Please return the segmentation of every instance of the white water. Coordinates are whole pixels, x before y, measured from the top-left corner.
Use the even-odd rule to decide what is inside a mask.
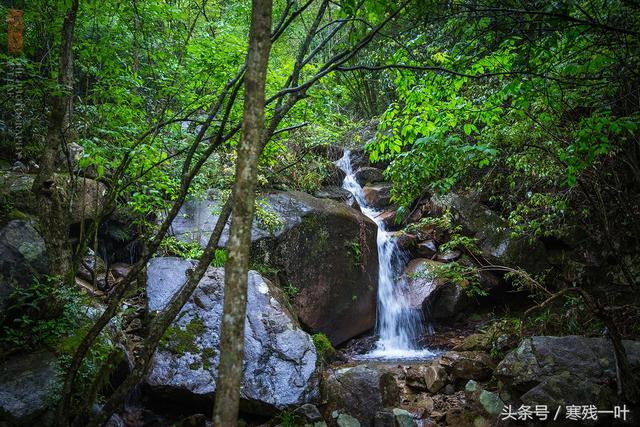
[[[413,359],[424,358],[434,355],[430,351],[418,348],[416,344],[418,338],[423,331],[423,320],[420,311],[410,309],[406,296],[407,283],[402,276],[402,272],[407,262],[406,256],[397,246],[393,233],[387,231],[383,222],[378,217],[381,213],[369,205],[364,195],[363,189],[356,180],[352,169],[350,151],[345,149],[343,157],[336,162],[337,166],[345,172],[346,176],[343,182],[343,188],[352,193],[359,205],[363,214],[372,219],[378,226],[377,242],[379,262],[378,296],[377,307],[376,333],[379,338],[373,351],[361,357],[379,359]]]

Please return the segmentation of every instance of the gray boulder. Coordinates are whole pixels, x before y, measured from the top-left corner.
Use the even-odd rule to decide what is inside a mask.
[[[243,409],[250,412],[268,414],[286,408],[298,406],[314,399],[317,393],[317,383],[315,375],[316,351],[310,336],[300,329],[282,301],[282,296],[271,284],[254,271],[249,271],[249,279],[245,330],[244,371],[241,394]],[[195,291],[161,341],[145,381],[152,391],[166,397],[182,397],[211,400],[216,389],[217,369],[219,361],[219,337],[223,300],[224,270],[220,268],[209,268]],[[162,310],[185,279],[188,269],[193,267],[193,262],[174,258],[156,258],[149,261],[147,291],[150,311]]]
[[[606,338],[590,338],[579,336],[554,337],[550,336],[536,336],[522,341],[518,348],[509,353],[497,367],[496,376],[501,380],[504,390],[515,396],[520,396],[520,400],[525,404],[538,405],[594,405],[601,407],[613,405],[615,401],[615,387],[616,369],[612,344]],[[623,341],[632,369],[637,370],[640,366],[640,341]]]
[[[395,379],[391,373],[381,371],[366,365],[358,365],[358,366],[327,371],[323,377],[322,394],[323,400],[327,402],[324,408],[326,414],[335,411],[343,411],[354,417],[364,426],[369,426],[373,423],[375,414],[387,407],[393,407],[399,404],[400,395],[398,386]]]
[[[58,363],[54,354],[45,350],[41,350],[32,353],[11,358],[0,365],[0,425],[17,426],[30,426],[34,425],[43,426],[53,425],[53,419],[45,415],[52,401],[51,397],[54,392],[54,384]]]
[[[277,268],[281,274],[283,281],[299,291],[292,303],[301,322],[312,331],[325,333],[335,346],[372,328],[375,324],[378,262],[376,237],[378,228],[375,223],[358,211],[338,202],[327,199],[319,199],[305,193],[295,192],[272,192],[261,197],[264,208],[272,213],[277,225],[270,230],[266,229],[259,219],[255,221],[252,230],[252,256],[254,261]],[[195,239],[204,246],[218,217],[211,212],[217,203],[209,200],[183,206],[183,212],[192,212],[185,217],[176,218],[173,224],[174,234],[181,239]],[[226,229],[219,244],[225,246],[228,236]]]
[[[437,286],[442,284],[432,273],[434,267],[441,265],[438,262],[427,259],[418,258],[410,261],[405,268],[404,275],[407,280],[407,301],[412,309],[422,309],[423,305],[431,293]]]

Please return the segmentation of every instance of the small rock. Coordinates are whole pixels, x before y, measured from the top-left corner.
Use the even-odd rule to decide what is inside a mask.
[[[409,412],[403,409],[398,408],[394,408],[393,413],[396,423],[396,427],[413,427],[415,424],[413,419],[413,415]]]
[[[427,240],[416,245],[416,254],[421,257],[430,258],[436,254],[437,250],[437,246],[434,240]]]
[[[437,260],[441,262],[450,262],[458,260],[461,256],[461,252],[458,250],[453,250],[451,251],[447,251],[443,253],[437,255]]]
[[[447,384],[444,389],[444,393],[448,395],[451,395],[455,393],[455,387],[451,384]]]
[[[318,409],[315,405],[307,403],[301,406],[294,410],[294,414],[302,419],[306,423],[313,423],[323,421],[323,419]]]
[[[361,425],[359,421],[355,418],[347,414],[342,413],[338,415],[337,419],[337,423],[338,427],[360,427]]]
[[[469,380],[465,386],[465,392],[472,393],[474,393],[480,389],[480,387],[478,383],[474,380]]]
[[[489,415],[494,416],[499,415],[504,407],[504,403],[497,394],[485,390],[481,390],[479,397],[479,401],[482,407]]]
[[[436,393],[446,385],[447,381],[447,375],[445,369],[438,364],[436,365],[432,365],[426,368],[425,373],[425,383],[428,390],[432,393]]]

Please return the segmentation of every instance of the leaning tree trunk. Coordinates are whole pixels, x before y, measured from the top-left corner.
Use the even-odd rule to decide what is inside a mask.
[[[72,254],[68,236],[69,222],[69,205],[70,195],[65,193],[71,187],[54,175],[56,160],[62,151],[64,140],[64,133],[69,121],[72,100],[73,78],[73,54],[72,50],[73,36],[78,7],[78,0],[73,0],[66,14],[63,22],[59,64],[59,74],[58,81],[61,92],[53,97],[47,134],[46,145],[40,159],[39,172],[34,182],[32,189],[37,201],[40,230],[46,246],[48,259],[49,274],[63,277],[67,280],[71,279],[72,265]]]
[[[213,417],[214,426],[229,426],[236,425],[239,406],[240,383],[242,375],[244,342],[244,332],[252,220],[253,220],[258,161],[263,147],[264,123],[265,85],[267,66],[271,44],[270,38],[272,13],[272,0],[253,0],[245,83],[244,110],[241,135],[236,166],[236,173],[232,196],[232,220],[228,244],[229,258],[225,266],[225,276],[224,299],[220,345],[220,360]]]

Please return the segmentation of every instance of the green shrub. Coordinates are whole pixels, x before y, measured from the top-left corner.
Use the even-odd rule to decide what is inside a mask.
[[[59,278],[47,276],[41,279],[35,279],[27,286],[15,286],[11,292],[9,298],[10,304],[0,324],[0,347],[3,353],[18,350],[32,349],[42,345],[52,345],[76,329],[80,322],[84,305],[78,288],[65,286]],[[57,314],[57,307],[61,307],[61,311]]]

